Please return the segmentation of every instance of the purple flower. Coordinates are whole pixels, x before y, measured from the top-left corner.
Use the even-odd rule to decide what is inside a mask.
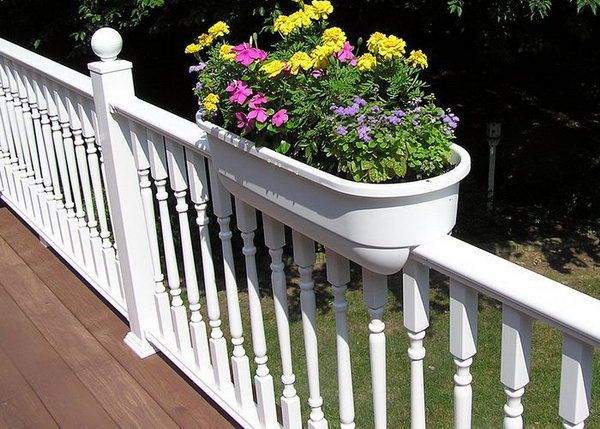
[[[386,117],[387,121],[394,125],[399,125],[402,121],[403,120],[399,117],[394,115],[391,115]]]
[[[367,102],[365,100],[358,96],[354,96],[354,97],[353,101],[360,106],[366,106],[367,104]]]
[[[400,110],[396,110],[392,111],[393,114],[401,118],[406,116],[406,113],[404,111]]]
[[[365,125],[363,125],[359,127],[358,126],[357,130],[359,138],[365,142],[368,142],[372,140],[371,135],[370,137],[369,133],[371,130],[371,128]]]
[[[195,89],[199,91],[203,88],[203,84],[201,82],[197,82],[195,86]]]
[[[360,107],[358,103],[353,103],[353,104],[347,107],[345,113],[345,114],[350,116],[354,116],[359,113]]]
[[[371,107],[371,111],[372,113],[376,113],[382,110],[380,106],[375,105]]]
[[[328,121],[332,121],[333,119],[333,117],[329,115],[329,116],[326,117],[327,122]]]
[[[361,114],[357,119],[357,122],[362,123],[365,121],[366,116],[365,114]]]
[[[205,68],[207,64],[206,63],[201,61],[198,65],[194,65],[189,67],[189,73],[199,72]]]
[[[337,134],[344,136],[348,134],[348,130],[343,126],[341,125],[337,127],[335,131],[336,131]]]

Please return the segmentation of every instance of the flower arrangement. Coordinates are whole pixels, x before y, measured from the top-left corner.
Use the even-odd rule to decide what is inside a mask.
[[[361,39],[353,46],[341,28],[329,25],[328,19],[334,8],[328,0],[313,0],[310,4],[294,0],[299,8],[287,15],[274,11],[267,27],[272,30],[274,42],[268,50],[262,49],[255,33],[249,42],[232,45],[226,41],[230,26],[223,22],[217,22],[185,48],[185,52],[194,55],[198,63],[190,67],[190,72],[198,74],[198,82],[194,90],[199,99],[200,115],[261,145],[266,146],[328,172],[360,182],[395,182],[428,178],[449,170],[450,148],[459,119],[452,113],[437,106],[433,95],[425,95],[423,91],[425,84],[419,77],[420,72],[429,66],[427,56],[420,50],[407,51],[407,44],[401,37],[374,32],[368,39],[364,48]]]

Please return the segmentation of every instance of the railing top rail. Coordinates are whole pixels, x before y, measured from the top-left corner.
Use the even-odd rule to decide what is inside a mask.
[[[183,118],[138,98],[114,99],[110,101],[111,106],[115,111],[131,120],[157,132],[162,135],[191,149],[201,153],[205,157],[210,158],[206,133],[199,128],[196,123]]]
[[[53,81],[61,84],[88,98],[92,98],[92,90],[91,79],[87,76],[63,65],[38,54],[21,47],[0,37],[0,55],[20,64]]]
[[[600,347],[600,300],[587,295],[455,238],[447,236],[439,240],[415,248],[411,254],[411,258],[480,291],[485,294],[550,325],[579,338],[595,347]]]

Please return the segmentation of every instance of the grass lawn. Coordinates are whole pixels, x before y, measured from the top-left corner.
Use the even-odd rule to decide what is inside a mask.
[[[447,282],[442,276],[432,273],[431,304],[431,324],[425,340],[427,354],[424,362],[425,370],[427,421],[430,428],[452,428],[452,398],[454,364],[448,351],[449,303]],[[479,329],[478,333],[479,349],[472,368],[473,380],[473,428],[501,427],[505,398],[502,386],[499,381],[500,363],[501,309],[499,302],[480,296]],[[533,333],[532,358],[532,377],[524,398],[525,426],[542,428],[561,427],[558,411],[561,354],[561,336],[559,331],[535,321]],[[402,323],[402,305],[401,276],[397,275],[389,279],[389,299],[385,314],[387,350],[388,428],[409,427],[410,382],[409,363],[407,355],[408,339]],[[353,381],[357,427],[369,428],[373,427],[368,339],[368,315],[362,299],[358,273],[354,273],[358,281],[353,281],[347,294],[349,305],[348,315],[352,358]],[[339,427],[337,395],[335,313],[331,307],[333,299],[330,286],[326,284],[322,265],[316,264],[315,271],[318,312],[318,329],[321,393],[324,400],[324,411],[331,427]],[[560,258],[560,251],[542,253],[537,250],[512,251],[513,261],[600,299],[600,266],[593,254],[583,252],[565,263],[561,270],[552,269],[552,255]],[[303,405],[303,420],[308,419],[309,409],[307,403],[308,393],[297,276],[288,266],[288,293],[296,386]],[[269,367],[274,378],[277,399],[282,394],[281,369],[273,304],[270,291],[268,272],[262,271],[260,275],[263,314],[268,345]],[[244,320],[245,346],[247,354],[253,359],[250,338],[248,303],[243,267],[239,267],[240,300]],[[595,361],[594,399],[593,408],[600,408],[600,360],[597,353]],[[226,335],[228,339],[225,294],[221,291],[221,307]],[[592,414],[587,424],[587,428],[600,428],[600,416]],[[258,253],[259,266],[268,267],[267,256]]]

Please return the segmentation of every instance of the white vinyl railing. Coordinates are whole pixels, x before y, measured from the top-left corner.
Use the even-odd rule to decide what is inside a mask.
[[[124,340],[143,358],[159,349],[244,428],[328,428],[324,407],[333,398],[323,397],[320,383],[333,369],[320,367],[319,348],[334,346],[320,343],[317,334],[318,315],[313,274],[316,256],[314,240],[288,228],[268,213],[262,213],[226,192],[212,166],[206,136],[194,123],[135,98],[130,62],[115,59],[120,50],[120,38],[109,32],[107,38],[97,38],[94,48],[103,60],[89,65],[89,78],[0,38],[0,197],[130,322],[130,332]],[[454,378],[454,428],[471,428],[472,413],[471,365],[477,352],[478,293],[502,302],[501,382],[505,388],[504,428],[523,428],[523,411],[521,400],[530,378],[532,319],[547,323],[563,333],[563,343],[559,414],[565,428],[582,428],[590,413],[593,352],[600,344],[599,301],[449,236],[413,249],[403,272],[404,327],[408,330],[411,391],[410,424],[412,428],[426,428],[426,394],[424,384],[424,341],[429,324],[429,274],[431,269],[450,277],[450,353],[457,369]],[[372,386],[353,385],[348,317],[347,285],[350,281],[350,261],[326,248],[326,276],[334,296],[337,388],[340,428],[355,428],[355,399],[360,392],[371,392],[374,428],[387,428],[386,328],[383,315],[388,295],[388,277],[362,268],[362,287],[370,321],[367,327]],[[290,237],[299,279],[303,351],[292,347],[284,249]],[[257,262],[257,243],[264,243],[270,259],[270,282],[275,321],[266,319],[259,287],[260,268]],[[281,379],[275,380],[271,372],[273,351],[267,350],[267,329],[273,325],[276,332]],[[309,397],[301,397],[296,387],[296,367],[305,366]],[[250,326],[244,331],[239,289],[246,283]],[[240,277],[235,261],[245,266],[245,279]]]

